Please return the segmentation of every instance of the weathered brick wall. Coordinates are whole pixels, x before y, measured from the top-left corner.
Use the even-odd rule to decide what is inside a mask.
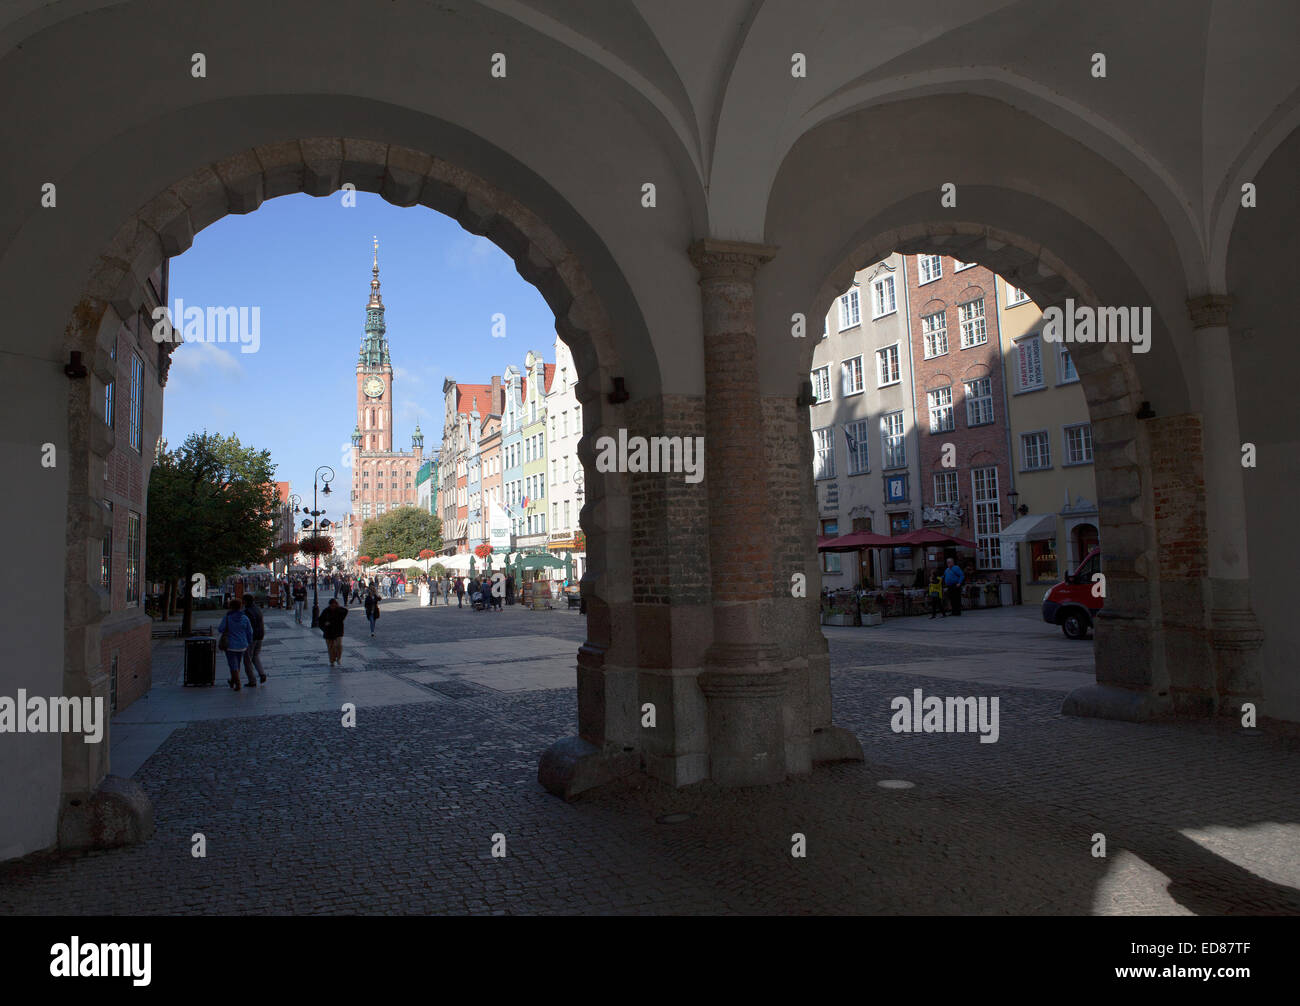
[[[1202,434],[1199,416],[1186,414],[1148,421],[1151,450],[1151,469],[1160,576],[1162,582],[1203,579],[1208,575],[1207,562],[1208,531],[1206,525],[1202,455]]]
[[[117,709],[120,713],[150,689],[152,681],[151,670],[151,625],[146,623],[117,632],[107,628],[101,637],[101,665],[106,675],[111,673],[113,654],[117,654]]]

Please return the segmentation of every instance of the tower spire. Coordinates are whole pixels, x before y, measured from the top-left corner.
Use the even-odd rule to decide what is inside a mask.
[[[385,311],[380,292],[378,253],[378,239],[375,235],[373,247],[372,279],[370,285],[370,296],[367,306],[365,332],[358,360],[358,366],[381,367],[390,363],[384,318]]]

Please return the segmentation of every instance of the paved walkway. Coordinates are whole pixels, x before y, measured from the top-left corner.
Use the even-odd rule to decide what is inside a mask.
[[[7,913],[784,913],[1300,914],[1300,793],[1295,732],[1212,724],[1146,726],[1061,717],[1059,703],[1066,689],[1089,679],[1090,644],[1072,642],[1022,609],[975,611],[957,620],[897,619],[875,629],[829,629],[836,721],[858,733],[868,758],[765,789],[720,790],[707,784],[676,791],[640,778],[563,803],[536,785],[537,753],[576,724],[571,654],[583,637],[583,618],[567,611],[484,613],[416,607],[410,602],[388,605],[373,643],[354,608],[342,672],[328,670],[320,637],[272,613],[265,689],[181,689],[177,643],[158,644],[153,693],[124,712],[113,725],[114,772],[134,771],[155,802],[157,834],[142,846],[62,860],[34,859],[0,866],[0,911]],[[1000,739],[987,745],[970,733],[894,733],[891,701],[918,688],[928,695],[998,697]],[[339,705],[357,701],[357,728],[341,728]],[[207,858],[190,855],[195,832],[207,838]],[[807,858],[790,856],[795,834],[806,839]],[[495,835],[505,835],[507,856],[491,856]],[[1097,835],[1105,835],[1106,857],[1093,856]]]

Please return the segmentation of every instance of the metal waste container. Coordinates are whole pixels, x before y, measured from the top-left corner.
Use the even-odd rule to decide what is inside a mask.
[[[216,641],[213,637],[188,637],[185,642],[184,677],[184,686],[213,686],[215,677]]]

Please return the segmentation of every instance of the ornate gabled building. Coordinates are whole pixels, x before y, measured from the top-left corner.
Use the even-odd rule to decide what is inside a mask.
[[[376,237],[365,329],[356,366],[356,396],[357,418],[353,433],[350,457],[352,474],[351,513],[345,521],[347,539],[353,549],[359,548],[364,522],[399,507],[416,505],[415,475],[423,461],[423,438],[418,422],[412,434],[412,451],[404,452],[394,450],[393,404],[394,377],[385,323],[385,310],[380,293],[378,242]]]

